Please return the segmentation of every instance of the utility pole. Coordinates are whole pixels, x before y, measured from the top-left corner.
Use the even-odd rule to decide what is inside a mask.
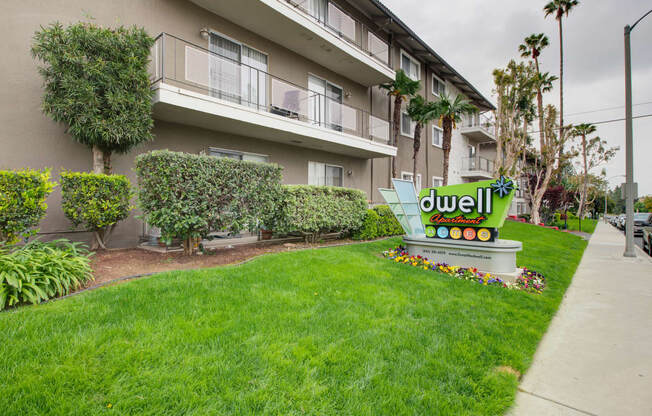
[[[625,186],[626,200],[626,243],[624,257],[636,257],[634,242],[633,228],[634,202],[634,192],[635,188],[633,176],[633,155],[632,110],[631,64],[630,35],[637,24],[644,18],[652,12],[652,9],[640,17],[632,26],[628,25],[624,26],[625,69],[626,120],[625,127],[626,142],[625,146],[626,156],[626,182]]]

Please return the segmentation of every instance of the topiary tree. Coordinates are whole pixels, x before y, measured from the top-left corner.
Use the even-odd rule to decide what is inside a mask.
[[[62,207],[65,215],[75,227],[82,225],[85,230],[93,233],[93,238],[90,249],[96,250],[100,248],[105,249],[114,228],[117,223],[127,218],[131,209],[130,202],[132,194],[130,182],[124,175],[110,175],[90,173],[64,172],[61,175],[62,197]]]
[[[33,56],[45,64],[38,69],[44,80],[44,92],[41,110],[55,121],[64,123],[74,140],[91,148],[93,152],[93,172],[111,174],[111,153],[126,153],[139,144],[153,139],[151,131],[153,124],[151,109],[152,92],[147,69],[150,51],[155,41],[142,28],[121,26],[115,29],[101,27],[93,24],[80,22],[64,28],[59,22],[35,32],[31,51]]]
[[[39,231],[35,228],[44,216],[47,208],[46,199],[56,184],[49,181],[50,171],[46,169],[41,171],[34,170],[12,171],[0,171],[0,245],[16,243],[20,238],[27,238]]]

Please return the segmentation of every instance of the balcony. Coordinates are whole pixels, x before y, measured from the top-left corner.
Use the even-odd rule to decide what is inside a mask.
[[[363,158],[383,157],[396,155],[396,148],[388,144],[390,136],[390,122],[360,109],[345,105],[334,99],[312,91],[253,67],[237,62],[171,35],[165,33],[158,36],[152,51],[150,67],[150,77],[155,95],[153,101],[154,117],[160,120],[195,126],[217,131]]]
[[[478,114],[465,118],[459,131],[468,138],[475,142],[495,142],[494,122],[486,116]]]
[[[494,161],[481,157],[471,157],[462,159],[462,170],[460,176],[467,179],[474,180],[479,180],[492,179],[495,165]]]
[[[331,70],[368,87],[394,80],[394,71],[388,66],[389,58],[389,47],[380,37],[376,35],[366,26],[344,12],[333,3],[327,0],[190,0],[198,5],[232,22],[285,47]]]

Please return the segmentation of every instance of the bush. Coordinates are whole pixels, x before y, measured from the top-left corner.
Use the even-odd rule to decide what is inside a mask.
[[[381,235],[380,228],[380,217],[374,209],[368,209],[363,222],[361,228],[355,231],[351,237],[355,240],[369,240],[377,238]]]
[[[352,238],[356,240],[368,240],[383,237],[404,234],[404,230],[396,218],[387,205],[379,205],[367,211],[362,227],[353,233]]]
[[[78,288],[88,281],[92,279],[89,254],[79,243],[71,243],[65,240],[58,240],[47,243],[34,241],[12,250],[6,247],[0,250],[0,277],[0,309],[24,303],[30,303],[35,304],[54,297],[65,295]]]
[[[94,236],[92,248],[105,248],[112,231],[118,222],[128,217],[130,210],[131,188],[129,180],[124,175],[109,175],[92,173],[65,172],[61,173],[62,198],[62,207],[65,215],[75,227],[82,225],[85,230],[93,232]]]
[[[280,199],[273,227],[275,231],[280,233],[299,232],[310,234],[314,242],[319,234],[330,232],[348,233],[360,228],[365,218],[367,205],[365,193],[360,190],[328,186],[298,185],[288,185],[283,187],[284,192]]]
[[[38,230],[34,229],[46,213],[47,205],[45,201],[56,184],[49,181],[50,171],[46,169],[41,171],[34,170],[12,171],[0,171],[0,244],[9,244],[17,242],[21,238],[27,238],[35,234]]]
[[[215,230],[226,230],[236,232],[247,227],[253,230],[261,221],[265,221],[275,214],[275,203],[281,191],[281,169],[279,165],[165,151],[152,151],[136,158],[136,168],[139,184],[139,205],[148,224],[160,228],[162,237],[169,242],[172,238],[183,238],[185,254],[192,254],[197,239]]]

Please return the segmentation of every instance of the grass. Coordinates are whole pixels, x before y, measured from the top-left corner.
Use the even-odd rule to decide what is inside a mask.
[[[597,224],[597,220],[593,219],[583,219],[581,222],[581,231],[592,234],[594,231]],[[568,230],[575,231],[580,231],[579,224],[579,219],[567,219]],[[556,224],[560,229],[564,226],[564,221],[562,220]]]
[[[484,286],[401,265],[379,257],[379,252],[397,245],[399,238],[351,246],[265,255],[244,265],[194,271],[172,272],[97,290],[43,305],[29,306],[0,314],[0,391],[0,415],[78,414],[189,415],[221,414],[352,415],[406,414],[487,415],[501,414],[512,404],[518,381],[514,374],[496,370],[503,365],[523,373],[530,365],[534,351],[562,298],[587,243],[579,237],[531,225],[507,221],[500,237],[524,241],[524,251],[518,255],[518,263],[547,274],[549,284],[542,296]]]

